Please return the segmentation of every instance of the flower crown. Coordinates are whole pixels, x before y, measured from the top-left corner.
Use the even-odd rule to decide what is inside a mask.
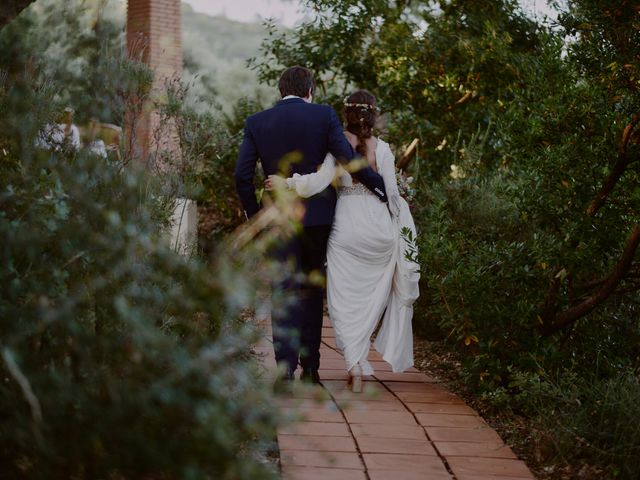
[[[363,103],[352,103],[348,102],[347,97],[343,100],[343,105],[346,107],[362,108],[367,109],[378,111],[380,111],[380,108],[374,105]]]

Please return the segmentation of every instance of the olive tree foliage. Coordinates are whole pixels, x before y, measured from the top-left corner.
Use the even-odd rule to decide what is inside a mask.
[[[273,437],[278,414],[250,347],[257,337],[252,326],[239,320],[240,307],[251,303],[257,288],[244,268],[255,271],[255,256],[250,250],[220,246],[211,262],[180,256],[169,247],[164,228],[168,217],[166,177],[149,175],[121,146],[121,159],[104,159],[84,149],[77,151],[64,144],[52,149],[39,149],[45,125],[55,123],[65,103],[65,85],[38,56],[37,46],[25,32],[30,18],[21,16],[0,29],[0,332],[0,472],[8,478],[136,479],[140,478],[227,479],[273,478],[273,471],[263,460],[264,447]],[[125,99],[146,95],[153,77],[148,68],[126,58],[121,50],[103,54],[104,63],[83,63],[82,72],[88,78],[97,78],[96,70],[108,64],[94,90],[75,90],[91,103],[92,96],[116,118],[124,118],[138,107]],[[186,162],[197,162],[225,147],[211,142],[204,127],[209,122],[179,105],[180,96],[170,93],[170,103],[162,106],[162,117],[178,126]],[[190,180],[170,178],[171,182]]]

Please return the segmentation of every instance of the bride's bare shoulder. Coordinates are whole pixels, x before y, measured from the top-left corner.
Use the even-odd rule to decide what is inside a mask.
[[[350,143],[354,149],[358,142],[358,140],[357,136],[350,132],[345,130],[344,133],[345,136],[349,143]]]

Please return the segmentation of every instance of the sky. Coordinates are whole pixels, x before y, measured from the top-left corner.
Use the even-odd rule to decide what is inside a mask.
[[[294,26],[296,22],[304,17],[298,2],[293,0],[183,0],[185,3],[189,4],[197,11],[211,15],[223,15],[230,19],[245,22],[259,22],[265,18],[275,18],[280,23],[288,27]]]
[[[230,19],[245,22],[259,22],[265,18],[275,18],[279,23],[288,27],[292,27],[303,18],[304,13],[297,0],[182,0],[191,5],[197,11],[211,15],[223,15]],[[545,0],[520,0],[526,10],[539,15],[547,14],[556,17],[547,5]]]

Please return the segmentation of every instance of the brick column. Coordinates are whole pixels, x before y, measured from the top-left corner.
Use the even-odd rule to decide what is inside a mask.
[[[144,161],[155,161],[157,153],[178,152],[179,144],[174,127],[170,125],[163,125],[163,132],[157,132],[160,126],[159,115],[153,109],[153,101],[161,100],[166,80],[182,76],[181,5],[180,0],[128,0],[127,17],[127,43],[129,56],[144,62],[155,72],[155,78],[150,100],[146,104],[143,113],[136,118],[126,133],[132,141],[133,154]]]

